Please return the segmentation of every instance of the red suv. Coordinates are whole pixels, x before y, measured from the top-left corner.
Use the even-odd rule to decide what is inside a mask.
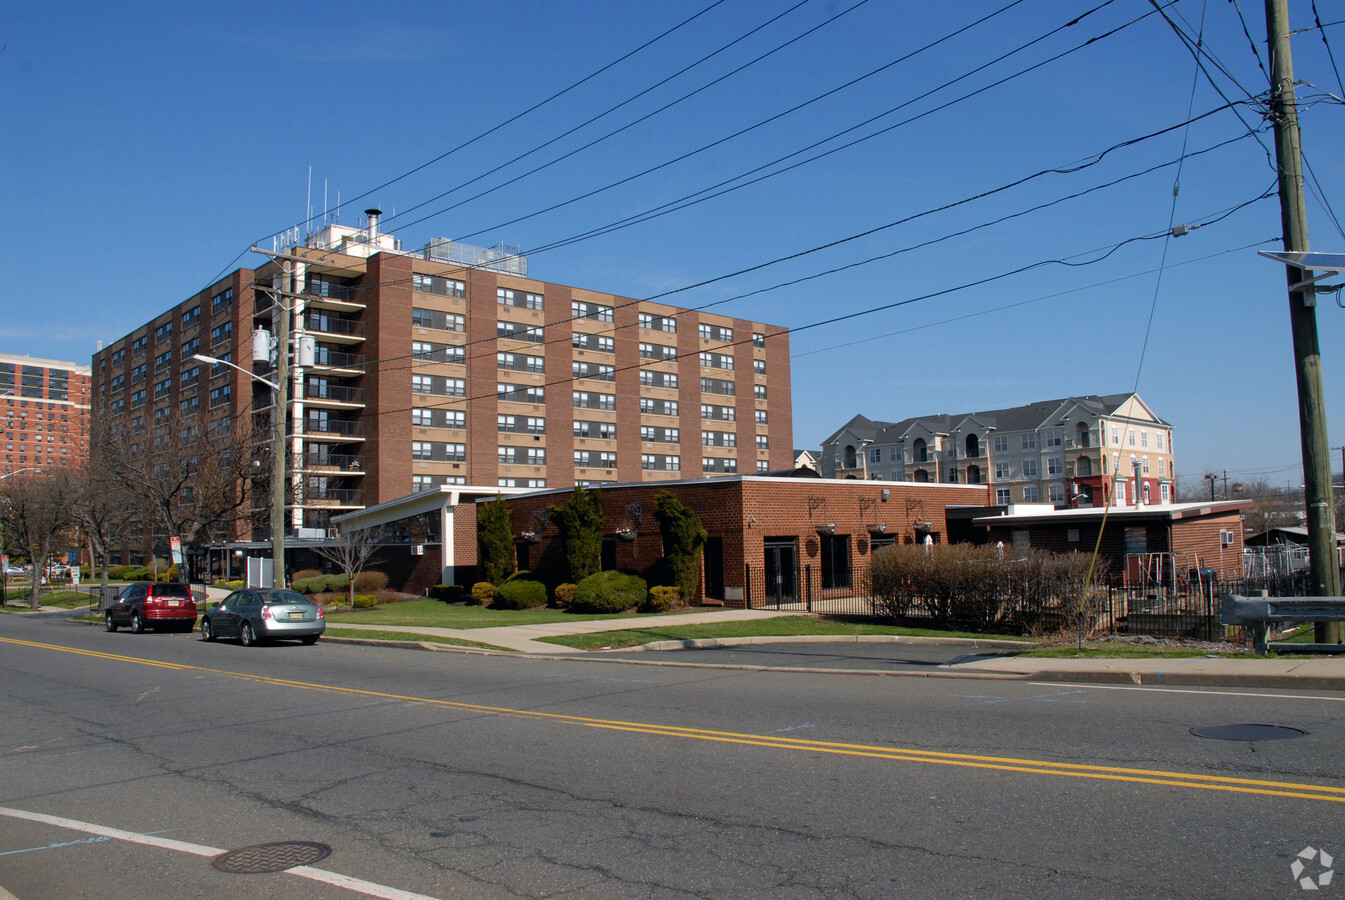
[[[178,583],[137,582],[125,587],[105,613],[105,626],[107,631],[114,632],[121,626],[129,626],[133,633],[143,633],[146,629],[191,631],[197,616],[197,606],[189,585]]]

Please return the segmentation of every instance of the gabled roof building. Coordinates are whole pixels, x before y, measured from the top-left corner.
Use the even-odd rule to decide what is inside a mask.
[[[1155,414],[1136,393],[1071,397],[1037,402],[1014,408],[915,417],[893,422],[871,420],[859,414],[822,442],[821,469],[824,478],[951,483],[991,484],[995,505],[1050,502],[1058,508],[1163,504],[1172,503],[1175,472],[1171,425]]]

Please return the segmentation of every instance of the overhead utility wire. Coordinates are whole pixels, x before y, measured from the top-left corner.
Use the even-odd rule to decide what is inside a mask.
[[[1008,270],[931,292],[791,327],[780,327],[777,331],[767,331],[767,337],[779,334],[794,334],[851,320],[941,297],[1008,278],[1043,267],[1061,265],[1078,268],[1100,263],[1131,243],[1164,238],[1166,231],[1133,236],[1116,243],[1062,258],[1044,259]],[[387,413],[406,412],[416,408],[442,408],[500,396],[496,390],[467,397],[447,397],[431,394],[422,395],[423,405],[383,410]],[[700,348],[656,361],[647,360],[614,368],[614,372],[637,370],[656,362],[674,362],[700,352]],[[1222,212],[1204,224],[1213,224],[1254,203],[1274,194],[1277,185],[1272,185],[1268,192]],[[510,388],[524,390],[530,387],[559,387],[579,380],[572,374],[539,384],[509,384]],[[750,336],[720,343],[715,349],[722,349],[750,343],[754,338]],[[442,401],[433,406],[430,401]]]
[[[714,0],[714,2],[668,29],[558,91],[435,157],[379,185],[343,202],[342,206],[358,202],[462,150],[534,112],[629,59],[699,18],[725,2],[727,0]],[[271,237],[284,232],[276,232],[265,237]]]
[[[495,192],[559,163],[660,114],[764,60],[854,11],[870,0],[860,0],[852,6],[747,62],[650,112],[545,163],[447,207],[434,215],[439,215]],[[716,56],[811,1],[802,0],[798,4],[661,80],[578,125],[492,169],[435,196],[421,202],[398,214],[399,218],[445,197],[532,155],[616,111]],[[1015,5],[1025,0],[1015,0]]]
[[[403,180],[519,120],[639,53],[666,37],[681,29],[725,2],[727,0],[714,0],[714,2],[658,35],[555,93],[426,162],[407,171],[330,209],[324,210],[325,215],[344,206],[354,203]],[[284,233],[285,228],[253,242],[224,267],[208,284],[212,285],[225,275],[249,252],[251,247]],[[310,220],[306,219],[289,227],[296,227]]]
[[[1132,392],[1137,394],[1158,303],[1168,251],[1176,235],[1174,231],[1180,188],[1181,176],[1187,154],[1190,129],[1186,128],[1182,133],[1182,146],[1173,182],[1167,235],[1162,245],[1159,270],[1155,280],[1152,298],[1136,368]],[[1200,69],[1197,56],[1197,64],[1193,66],[1192,84],[1188,101],[1187,119],[1191,115],[1200,78]],[[1205,19],[1208,8],[1208,0],[1204,0],[1195,50],[1202,53],[1204,46],[1204,33]]]
[[[1340,70],[1337,64],[1331,47],[1328,41],[1325,28],[1322,24],[1316,1],[1312,0],[1311,6],[1315,24],[1320,33],[1323,44],[1325,48],[1338,84],[1343,96],[1345,96],[1345,83],[1342,79]]]
[[[791,359],[797,360],[806,357],[848,348],[973,319],[1095,289],[1154,274],[1159,270],[1154,268],[1049,294],[1042,295],[953,317],[880,334],[867,336],[855,340],[791,354]],[[1204,262],[1223,256],[1248,250],[1262,245],[1274,243],[1279,238],[1271,238],[1173,264],[1170,268],[1182,267]]]
[[[546,214],[619,187],[708,151],[801,110],[914,56],[947,39],[950,35],[938,41],[913,51],[877,69],[737,131],[641,171],[539,210],[471,232],[463,237],[469,238]],[[787,159],[890,115],[919,100],[925,98],[1055,35],[1116,1],[1106,1],[1073,20],[1048,32],[989,62],[979,66],[935,88],[814,144],[783,157]],[[1071,50],[1033,66],[979,91],[975,91],[931,111],[939,111],[1027,72],[1067,55]],[[1111,35],[1134,23],[1139,19],[1092,39],[1074,50]],[[419,224],[448,210],[444,209],[416,220],[409,224]],[[877,133],[881,134],[924,117],[921,115]],[[759,170],[754,168],[738,179]],[[774,165],[781,160],[765,164]],[[1148,12],[1141,19],[1153,14]]]

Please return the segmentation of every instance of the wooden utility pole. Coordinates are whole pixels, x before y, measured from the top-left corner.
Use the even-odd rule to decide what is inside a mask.
[[[1341,596],[1334,525],[1334,511],[1319,341],[1315,313],[1315,290],[1311,285],[1296,291],[1292,288],[1308,280],[1309,272],[1289,264],[1286,268],[1300,416],[1301,441],[1312,589],[1317,596]],[[1310,250],[1303,192],[1303,179],[1287,6],[1287,0],[1266,0],[1267,34],[1271,65],[1270,113],[1275,137],[1284,249],[1289,252]],[[1342,635],[1340,623],[1317,622],[1314,639],[1320,643],[1339,643]]]

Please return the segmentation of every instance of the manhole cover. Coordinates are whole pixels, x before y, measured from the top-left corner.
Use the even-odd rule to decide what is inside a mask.
[[[328,857],[333,850],[330,846],[322,843],[303,841],[283,841],[260,844],[229,851],[215,858],[212,864],[217,870],[237,874],[253,874],[279,872],[298,866],[310,865]]]
[[[1291,727],[1259,724],[1235,724],[1231,725],[1206,726],[1189,729],[1192,735],[1203,738],[1231,741],[1250,742],[1293,739],[1304,736],[1307,732]]]

